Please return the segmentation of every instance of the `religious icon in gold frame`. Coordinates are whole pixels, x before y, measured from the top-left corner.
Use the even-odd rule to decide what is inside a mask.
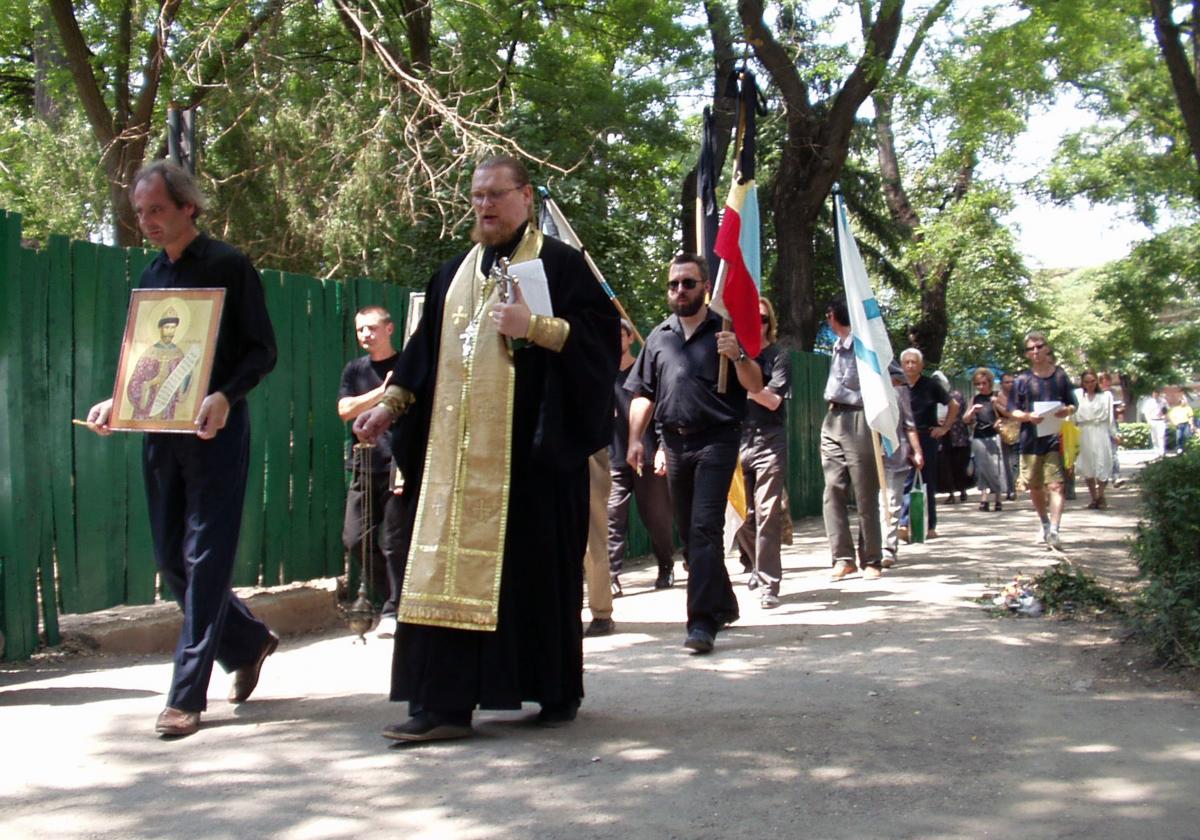
[[[196,433],[195,421],[207,392],[212,369],[225,293],[224,288],[168,289],[137,289],[132,292],[114,391],[110,426],[113,430]]]

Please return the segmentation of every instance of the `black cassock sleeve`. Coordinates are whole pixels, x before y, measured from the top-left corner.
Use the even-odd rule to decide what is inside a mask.
[[[518,376],[517,431],[520,435],[520,417],[530,409],[532,400],[537,402],[537,415],[529,445],[531,458],[542,467],[565,469],[577,467],[592,453],[607,446],[612,436],[613,410],[613,388],[620,354],[619,317],[579,251],[547,236],[541,255],[548,280],[555,317],[564,318],[570,325],[569,336],[559,353],[532,345],[516,350]],[[539,392],[535,395],[525,378],[535,379]]]

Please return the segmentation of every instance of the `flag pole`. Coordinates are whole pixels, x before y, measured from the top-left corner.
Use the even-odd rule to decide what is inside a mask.
[[[883,460],[881,436],[878,431],[872,431],[872,440],[884,514],[884,524],[890,526],[891,514],[885,468]]]
[[[635,339],[641,344],[645,343],[636,325],[628,314],[596,264],[555,201],[551,196],[547,187],[539,186],[538,191],[543,201],[553,212],[555,224],[561,224],[564,229],[564,233],[573,241],[566,244],[577,244],[578,249],[583,256],[587,265],[618,312],[621,318],[625,319],[631,326]]]
[[[736,182],[741,174],[740,163],[746,125],[745,103],[744,98],[739,91],[738,102],[738,120],[735,141],[733,182]],[[719,355],[719,365],[717,385],[717,393],[722,395],[727,392],[729,360],[725,355]],[[713,286],[714,290],[722,288],[727,272],[726,261],[722,259],[718,269],[718,274]],[[727,332],[732,329],[732,321],[728,318],[722,318],[722,331]],[[740,71],[737,76],[739,83],[744,82],[745,74]]]

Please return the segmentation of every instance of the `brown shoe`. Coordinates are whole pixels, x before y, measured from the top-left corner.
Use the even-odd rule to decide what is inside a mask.
[[[864,580],[875,580],[880,578],[882,574],[880,568],[873,566],[867,566],[862,569],[861,575]]]
[[[926,535],[926,540],[938,538],[939,536],[936,530],[930,529]]]
[[[266,659],[277,650],[279,642],[279,636],[268,630],[268,637],[255,660],[251,663],[235,670],[233,684],[227,699],[232,703],[240,703],[246,701],[251,695],[257,686],[261,669]]]
[[[156,721],[155,732],[165,737],[181,737],[191,735],[199,729],[200,712],[188,712],[168,706],[161,712]]]
[[[907,543],[911,542],[909,529],[908,526],[902,526],[904,525],[898,527],[898,535],[900,539]]]
[[[856,567],[845,561],[840,561],[835,567],[831,575],[831,580],[835,581],[839,581],[852,574],[857,571]]]

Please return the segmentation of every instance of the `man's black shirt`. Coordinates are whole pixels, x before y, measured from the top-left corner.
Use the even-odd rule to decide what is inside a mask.
[[[337,399],[360,396],[380,386],[385,378],[393,369],[398,357],[397,353],[381,361],[373,361],[368,354],[349,361],[343,370]],[[391,462],[390,435],[381,435],[375,444],[370,463],[370,472],[384,472],[390,470]],[[352,440],[347,445],[347,469],[352,469]]]
[[[950,398],[945,388],[936,380],[931,377],[921,376],[916,383],[909,384],[911,406],[915,424],[918,430],[923,431],[939,425],[937,413],[937,405],[949,405]]]
[[[716,334],[721,330],[722,319],[710,309],[706,318],[686,341],[678,316],[672,315],[649,334],[624,386],[633,394],[647,397],[655,403],[654,421],[669,431],[685,429],[691,432],[740,424],[746,415],[747,392],[738,380],[731,362],[725,395],[716,393],[719,362]]]
[[[150,289],[173,288],[225,288],[226,292],[208,394],[221,391],[232,405],[241,399],[274,368],[277,356],[275,337],[267,310],[260,276],[245,255],[230,245],[200,233],[184,250],[174,264],[163,251],[143,271],[139,287]]]

